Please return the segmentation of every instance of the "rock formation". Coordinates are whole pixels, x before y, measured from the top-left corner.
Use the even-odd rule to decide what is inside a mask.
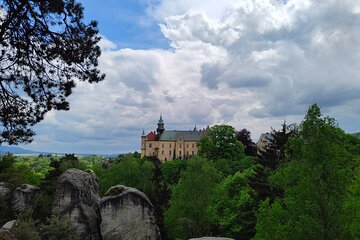
[[[28,208],[31,202],[31,201],[35,195],[39,190],[39,188],[35,186],[28,184],[23,184],[15,189],[15,190],[12,194],[11,205],[13,210],[15,214],[19,214],[21,213]]]
[[[11,197],[12,193],[13,185],[4,182],[0,182],[0,210],[2,214],[4,212],[2,211],[9,213],[11,212]],[[4,209],[1,209],[2,208]]]
[[[5,200],[9,199],[11,195],[11,193],[12,185],[8,183],[4,182],[0,182],[0,197],[1,197]]]
[[[81,240],[96,240],[101,239],[99,226],[101,221],[99,209],[100,205],[100,198],[98,194],[98,184],[96,178],[87,173],[77,169],[69,169],[62,174],[59,178],[52,211],[53,214],[70,218],[72,226],[72,230],[76,236],[80,237]]]
[[[114,240],[118,239],[125,240],[155,240],[160,239],[160,233],[156,223],[154,208],[150,201],[145,194],[136,189],[120,185],[111,187],[106,193],[105,196],[101,201],[101,213],[102,221],[100,226],[103,240]]]
[[[8,230],[0,229],[0,240],[16,240],[16,239]]]
[[[16,220],[12,220],[7,222],[1,227],[1,229],[10,231],[15,225],[16,224]]]

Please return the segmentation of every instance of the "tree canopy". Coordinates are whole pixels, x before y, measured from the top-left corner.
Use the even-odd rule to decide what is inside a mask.
[[[245,128],[237,132],[237,140],[239,141],[244,145],[245,149],[244,151],[246,155],[251,156],[256,156],[256,146],[254,142],[252,141],[251,136],[251,132]]]
[[[243,170],[247,168],[252,165],[251,158],[246,157],[244,150],[244,146],[241,142],[237,140],[237,133],[235,129],[231,126],[227,125],[216,125],[211,127],[208,135],[201,138],[198,144],[199,146],[199,155],[213,161],[217,169],[226,175],[233,174],[238,171]]]
[[[207,209],[209,202],[209,198],[220,178],[214,166],[208,161],[200,157],[196,157],[189,160],[187,169],[182,172],[180,179],[176,186],[173,189],[172,196],[169,209],[165,213],[165,225],[168,231],[169,236],[173,239],[187,239],[193,237],[199,237],[203,235],[208,235],[211,229],[210,223],[210,215]]]
[[[348,137],[336,124],[335,120],[321,115],[320,108],[315,104],[310,107],[306,116],[299,129],[299,133],[290,139],[286,157],[291,160],[283,164],[270,179],[271,184],[284,189],[284,196],[278,199],[273,203],[266,201],[262,203],[259,211],[256,229],[256,239],[352,239],[348,226],[352,219],[344,220],[347,213],[344,207],[350,186],[358,186],[353,184],[355,173],[354,169],[358,167],[358,162],[352,152]],[[354,193],[358,191],[353,189]],[[359,206],[359,200],[356,205]]]
[[[77,80],[91,83],[101,81],[104,77],[97,68],[100,49],[97,44],[100,39],[97,28],[97,23],[93,21],[86,25],[83,21],[83,7],[74,0],[54,0],[50,1],[36,0],[3,0],[0,5],[0,119],[2,126],[0,133],[0,143],[5,142],[12,144],[24,142],[30,142],[35,134],[31,127],[43,119],[45,114],[52,109],[59,110],[69,110],[69,104],[66,98],[71,94]]]

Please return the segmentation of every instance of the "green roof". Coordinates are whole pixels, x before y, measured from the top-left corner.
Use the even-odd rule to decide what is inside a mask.
[[[175,131],[164,131],[161,135],[159,140],[162,141],[173,141],[177,140],[179,136],[182,136],[185,141],[199,141],[202,135],[206,134],[205,133],[204,131],[179,131],[173,130]]]

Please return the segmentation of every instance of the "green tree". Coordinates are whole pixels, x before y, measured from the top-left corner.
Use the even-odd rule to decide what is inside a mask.
[[[1,11],[0,19],[0,119],[2,126],[0,133],[0,143],[5,142],[12,144],[31,141],[34,134],[31,127],[43,119],[45,114],[52,109],[59,110],[69,110],[69,104],[67,99],[75,85],[75,79],[91,83],[100,81],[104,79],[97,68],[100,49],[97,44],[100,39],[97,28],[97,23],[93,21],[88,24],[83,23],[83,7],[74,0],[54,0],[50,1],[36,0],[2,0],[0,6]]]
[[[110,187],[118,184],[122,184],[131,187],[135,188],[143,192],[150,197],[154,189],[153,181],[154,171],[154,164],[150,161],[146,159],[137,158],[132,155],[133,154],[129,154],[122,157],[119,163],[111,165],[109,169],[102,176],[98,176],[100,179],[99,183],[100,193],[103,196]]]
[[[214,225],[218,225],[219,229],[215,234],[222,236],[230,237],[236,239],[251,239],[255,233],[255,226],[256,220],[254,212],[255,205],[254,194],[254,190],[249,187],[247,179],[249,176],[254,174],[253,170],[249,168],[242,172],[238,172],[233,175],[230,175],[221,182],[216,188],[211,198],[211,202],[209,208],[210,213],[211,213]]]
[[[200,157],[196,157],[189,160],[187,169],[181,174],[181,177],[178,183],[173,189],[172,195],[169,208],[165,213],[165,226],[168,234],[171,239],[185,239],[209,234],[211,230],[211,216],[207,209],[209,203],[209,199],[216,185],[219,181],[219,176],[216,170],[208,160]]]
[[[245,147],[244,151],[246,155],[251,156],[256,156],[256,146],[254,142],[252,141],[251,137],[251,133],[245,128],[237,132],[237,140],[241,142]]]
[[[64,156],[59,159],[60,165],[60,170],[61,172],[65,172],[67,169],[72,168],[76,168],[81,170],[85,170],[87,166],[86,166],[85,162],[80,161],[75,155],[76,154],[65,154]]]
[[[354,161],[356,157],[349,151],[350,147],[347,135],[337,127],[335,120],[327,117],[322,117],[320,108],[315,104],[310,106],[304,121],[300,124],[299,134],[289,140],[288,156],[291,161],[283,164],[270,179],[275,186],[284,189],[284,197],[276,200],[272,203],[268,201],[262,202],[258,215],[256,239],[349,239],[348,222],[343,221],[345,213],[344,205],[348,189],[352,183],[355,176],[354,168],[359,163]]]
[[[258,153],[254,160],[256,167],[254,168],[255,174],[249,177],[249,183],[251,187],[255,190],[256,194],[256,198],[259,203],[269,197],[272,201],[277,197],[282,196],[283,190],[269,185],[269,178],[275,171],[279,167],[281,163],[285,161],[285,147],[287,143],[289,138],[297,133],[297,124],[291,124],[289,125],[284,121],[280,130],[272,129],[271,133],[267,135],[268,140],[267,144],[264,149],[258,149]]]
[[[41,177],[40,177],[35,173],[34,169],[30,167],[26,164],[19,162],[17,162],[15,158],[12,154],[9,154],[2,156],[0,160],[0,181],[8,182],[17,186],[25,183],[30,184],[37,185],[40,183]]]
[[[217,169],[222,172],[226,176],[232,174],[240,170],[244,170],[252,165],[252,161],[251,158],[245,156],[244,150],[244,146],[241,142],[237,140],[237,133],[235,129],[231,126],[227,125],[216,125],[211,127],[208,135],[201,138],[198,144],[199,146],[199,155],[213,161]]]
[[[160,169],[161,167],[161,174],[164,180],[164,181],[167,185],[168,186],[175,186],[178,182],[180,178],[181,174],[187,167],[188,161],[181,160],[177,159],[171,161],[167,161],[161,164]]]
[[[44,179],[40,182],[40,192],[35,195],[33,202],[33,218],[42,221],[40,222],[45,222],[51,215],[52,206],[56,189],[57,187],[57,183],[58,179],[63,172],[60,169],[60,162],[56,160],[52,160],[50,163],[51,170],[46,174]]]

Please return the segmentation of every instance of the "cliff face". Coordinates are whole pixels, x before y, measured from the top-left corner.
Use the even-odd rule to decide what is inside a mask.
[[[110,188],[105,195],[105,196],[101,201],[101,216],[102,220],[101,225],[101,232],[104,240],[118,239],[129,240],[134,239],[143,240],[155,240],[160,239],[160,232],[156,223],[154,207],[144,193],[141,192],[136,189],[121,185],[117,185]]]
[[[31,185],[27,184],[23,184],[15,189],[15,190],[12,194],[12,198],[11,203],[12,209],[16,214],[20,214],[21,213],[27,209],[31,203],[32,200],[36,193],[40,190],[38,187]]]
[[[53,214],[70,218],[72,225],[72,230],[76,236],[83,240],[96,240],[101,239],[99,224],[101,220],[100,215],[100,198],[98,192],[98,184],[96,178],[87,173],[77,169],[69,169],[61,175],[59,179],[52,211]]]

